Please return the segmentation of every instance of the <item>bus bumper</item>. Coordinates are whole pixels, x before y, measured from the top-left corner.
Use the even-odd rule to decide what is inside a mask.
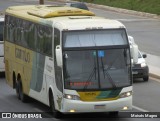
[[[131,110],[132,108],[132,96],[124,98],[121,98],[116,100],[108,101],[91,102],[86,102],[75,100],[64,99],[64,102],[62,108],[63,106],[62,113],[70,113],[72,112],[77,113],[84,112],[82,113],[89,112],[107,112],[120,111]]]

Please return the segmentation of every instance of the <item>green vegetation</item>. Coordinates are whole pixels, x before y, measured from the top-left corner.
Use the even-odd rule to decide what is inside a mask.
[[[150,13],[156,14],[160,15],[160,0],[76,0],[79,1],[88,2],[98,4],[110,6],[115,7],[127,9],[138,11],[140,11]]]

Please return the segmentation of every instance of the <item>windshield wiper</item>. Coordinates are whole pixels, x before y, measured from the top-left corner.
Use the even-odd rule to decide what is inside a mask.
[[[103,72],[103,73],[105,79],[105,75],[104,64],[101,56],[101,61]]]
[[[112,84],[113,88],[116,88],[116,85],[109,73],[108,70],[110,69],[117,59],[117,58],[113,61],[111,65],[106,68],[108,69],[104,69],[104,64],[101,56],[101,61],[103,72],[104,78],[105,80],[105,75],[107,75],[107,77],[110,83]]]
[[[96,71],[96,61],[94,57],[94,66],[86,82],[87,83],[91,81],[94,75],[95,75],[95,80],[97,78],[96,75],[97,74]],[[83,89],[84,90],[89,86],[87,85],[85,85]]]

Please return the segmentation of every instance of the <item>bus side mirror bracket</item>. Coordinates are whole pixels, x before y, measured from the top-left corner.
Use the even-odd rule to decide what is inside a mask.
[[[131,53],[131,57],[133,60],[132,59],[132,64],[136,64],[138,61],[138,53],[139,49],[138,51],[138,46],[135,42],[133,37],[132,36],[128,36],[130,47]]]
[[[133,64],[136,64],[138,61],[138,46],[135,44],[133,44],[131,50],[132,48],[131,52],[133,59]]]
[[[62,65],[62,50],[60,45],[57,45],[56,48],[55,52],[56,50],[56,56],[57,66],[61,67]]]

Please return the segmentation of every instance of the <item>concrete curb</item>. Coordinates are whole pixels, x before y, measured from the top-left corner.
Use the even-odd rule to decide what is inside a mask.
[[[153,78],[160,79],[160,75],[152,74],[154,73],[149,73],[149,76]]]

